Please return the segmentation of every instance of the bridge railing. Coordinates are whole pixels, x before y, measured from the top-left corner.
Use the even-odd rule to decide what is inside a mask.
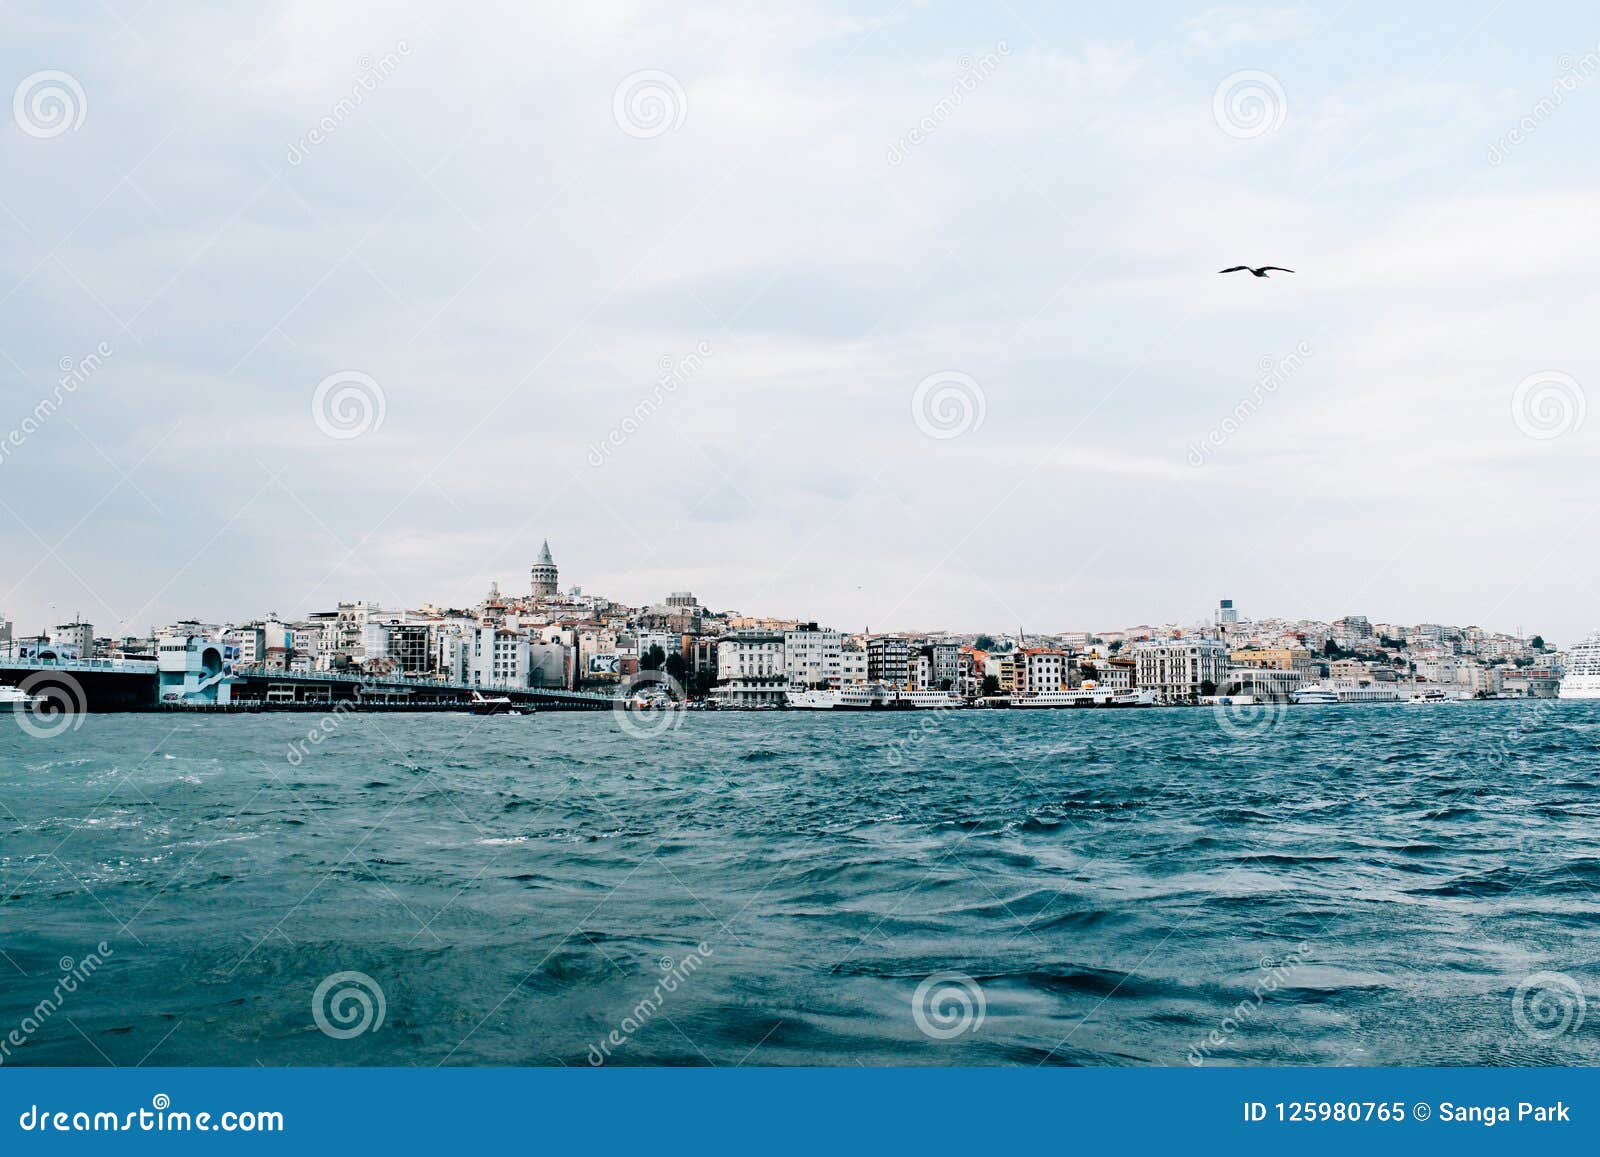
[[[156,673],[158,665],[156,660],[129,660],[117,658],[66,659],[21,657],[14,654],[0,655],[0,668],[55,669],[73,671],[103,671],[134,674],[149,674]]]

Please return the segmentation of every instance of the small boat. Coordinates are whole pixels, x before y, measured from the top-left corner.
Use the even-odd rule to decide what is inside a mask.
[[[0,685],[0,709],[11,709],[15,710],[36,708],[44,705],[44,701],[18,687],[7,685]]]
[[[1293,699],[1296,704],[1312,704],[1316,705],[1335,704],[1341,702],[1338,692],[1332,687],[1314,683],[1300,688],[1293,693]]]
[[[483,716],[499,715],[516,716],[531,713],[532,709],[531,705],[515,704],[508,696],[487,697],[474,690],[467,707],[472,714]]]

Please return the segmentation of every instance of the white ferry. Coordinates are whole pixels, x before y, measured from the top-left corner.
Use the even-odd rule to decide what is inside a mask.
[[[1148,690],[1141,691],[1137,689],[1120,691],[1102,687],[1091,681],[1078,688],[1065,690],[1038,692],[1009,698],[1009,707],[1016,708],[1035,709],[1093,707],[1152,706],[1155,702],[1154,693]]]
[[[1340,700],[1338,693],[1332,686],[1328,686],[1318,683],[1303,686],[1292,693],[1294,704],[1312,705],[1337,704]]]
[[[789,707],[805,709],[850,710],[925,710],[959,708],[966,705],[958,696],[942,691],[913,691],[893,689],[880,684],[851,685],[840,690],[792,691],[785,693]]]
[[[1559,697],[1565,699],[1600,699],[1600,632],[1574,646],[1567,653],[1566,664],[1559,688]]]

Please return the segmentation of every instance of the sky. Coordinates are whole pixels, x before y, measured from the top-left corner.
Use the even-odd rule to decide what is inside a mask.
[[[567,584],[636,605],[689,589],[712,609],[819,620],[844,629],[1068,630],[1203,619],[1226,596],[1246,615],[1474,624],[1570,642],[1600,624],[1600,523],[1594,519],[1597,361],[1600,16],[1582,4],[1084,5],[890,2],[818,5],[314,3],[190,6],[9,2],[0,18],[0,265],[0,613],[28,633],[81,614],[102,634],[327,609],[339,601],[473,606],[493,582],[519,593],[546,537]],[[1215,271],[1241,262],[1293,268],[1265,279]]]

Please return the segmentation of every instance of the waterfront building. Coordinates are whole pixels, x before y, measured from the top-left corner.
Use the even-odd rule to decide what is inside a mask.
[[[407,677],[419,677],[431,674],[434,670],[431,641],[433,632],[427,623],[394,623],[385,628],[387,653],[396,671]]]
[[[1130,657],[1114,656],[1096,665],[1096,679],[1100,686],[1115,691],[1129,691],[1135,686],[1137,661]]]
[[[725,636],[718,641],[717,656],[718,685],[712,694],[724,706],[745,707],[783,704],[788,685],[785,666],[784,634],[751,629]]]
[[[960,645],[953,642],[935,642],[924,649],[932,664],[932,689],[944,690],[954,688],[959,678],[959,665]]]
[[[1289,669],[1247,666],[1229,668],[1225,679],[1219,686],[1219,693],[1231,696],[1249,696],[1258,701],[1268,700],[1286,702],[1292,698],[1293,693],[1308,682],[1299,671]]]
[[[866,647],[867,659],[867,681],[898,689],[905,689],[909,681],[910,642],[904,638],[892,636],[879,636],[869,640]]]
[[[1013,658],[1018,665],[1013,675],[1014,693],[1035,694],[1065,690],[1068,686],[1068,671],[1070,658],[1065,651],[1046,648],[1031,648],[1016,654]]]
[[[790,686],[798,690],[840,687],[841,681],[842,635],[838,631],[822,629],[814,622],[784,633],[784,659],[785,675]]]
[[[1298,672],[1306,682],[1313,682],[1322,676],[1323,662],[1308,649],[1297,646],[1275,646],[1270,647],[1234,649],[1229,656],[1232,666],[1265,668]]]
[[[530,646],[527,636],[516,630],[501,626],[483,626],[472,633],[469,657],[470,667],[470,683],[528,686],[531,661]]]
[[[839,662],[840,686],[858,685],[866,683],[868,679],[868,657],[865,648],[854,646],[843,646],[840,651]]]
[[[531,591],[532,597],[536,600],[557,598],[559,594],[559,570],[553,559],[547,539],[542,544],[539,556],[530,569]]]
[[[1229,668],[1228,650],[1221,640],[1206,638],[1189,638],[1139,644],[1135,649],[1138,688],[1153,690],[1161,701],[1171,703],[1196,701],[1203,693],[1203,685],[1222,687]]]

